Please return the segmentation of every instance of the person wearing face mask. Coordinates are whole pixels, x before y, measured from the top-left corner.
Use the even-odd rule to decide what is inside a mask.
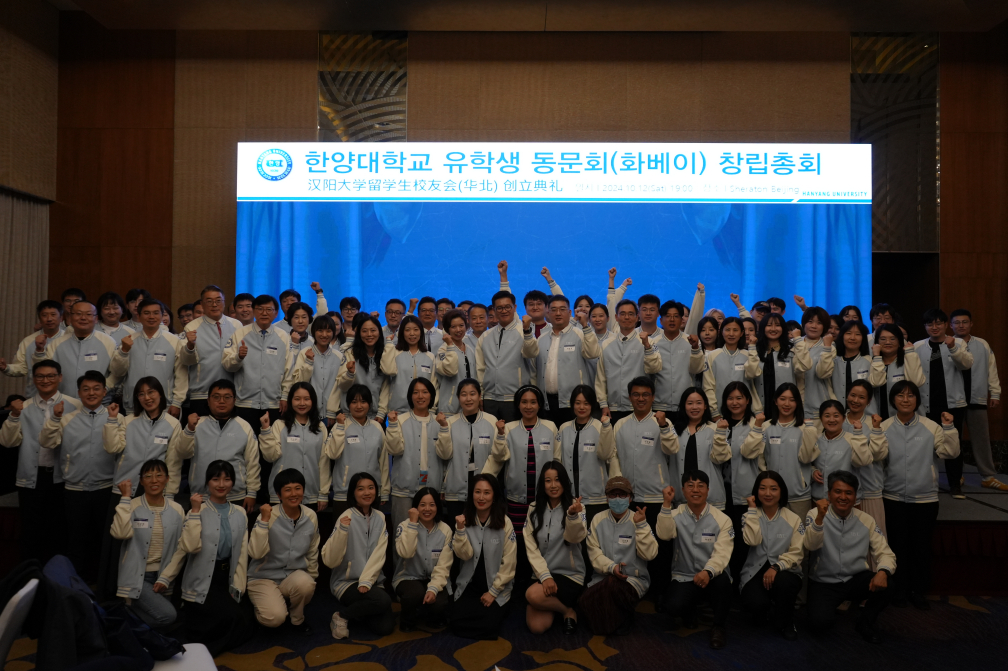
[[[314,390],[317,399],[329,399],[334,389],[338,372],[344,361],[344,356],[335,345],[334,338],[336,327],[332,318],[324,315],[314,318],[311,329],[313,343],[310,347],[299,352],[291,373],[291,385],[301,382],[310,382]],[[330,429],[337,413],[321,406],[318,410],[322,418],[327,421],[327,425]]]
[[[449,426],[442,412],[435,416],[430,412],[435,396],[434,384],[426,378],[416,378],[410,384],[407,391],[409,402],[409,412],[400,417],[395,410],[390,412],[385,450],[393,459],[390,471],[391,495],[391,528],[397,528],[401,522],[407,518],[412,499],[418,489],[430,486],[441,486],[444,480],[444,460],[450,460],[452,456],[444,442],[438,443],[439,429]]]
[[[744,608],[755,616],[765,620],[787,640],[797,640],[797,633],[794,623],[795,602],[802,585],[801,564],[804,558],[803,542],[805,530],[802,519],[787,508],[788,498],[787,486],[782,476],[774,471],[764,471],[759,474],[747,499],[747,510],[744,516],[743,540],[749,551],[739,574],[741,596]]]
[[[438,380],[434,373],[435,353],[427,351],[426,340],[422,338],[423,328],[418,318],[408,315],[400,322],[399,333],[394,346],[385,346],[381,361],[381,371],[388,378],[389,390],[388,410],[398,413],[408,413],[409,407],[407,392],[415,379]],[[433,404],[436,396],[431,399],[431,407]]]
[[[569,406],[570,391],[577,385],[586,383],[588,376],[588,362],[600,356],[601,352],[593,330],[589,324],[587,311],[582,310],[577,316],[577,322],[572,322],[569,301],[565,296],[557,295],[549,299],[549,312],[553,328],[541,334],[533,349],[533,355],[536,360],[537,386],[545,391],[546,405],[545,415],[558,426],[572,419],[573,411]]]
[[[463,312],[459,310],[449,310],[444,316],[442,322],[445,328],[443,333],[444,341],[435,358],[436,383],[440,394],[437,403],[438,410],[448,416],[456,415],[460,410],[459,400],[455,393],[459,383],[466,379],[473,379],[476,373],[476,345],[466,334],[466,320]]]
[[[290,328],[288,333],[290,337],[289,356],[295,359],[300,352],[311,348],[313,340],[308,331],[314,317],[314,311],[305,303],[299,301],[290,305],[286,312],[283,320]]]
[[[102,431],[108,420],[108,411],[101,405],[106,392],[104,376],[95,371],[87,371],[78,380],[78,395],[81,405],[78,411],[64,402],[55,404],[41,431],[38,441],[40,449],[59,450],[59,463],[64,483],[65,517],[67,521],[67,554],[80,576],[90,583],[97,578],[102,542],[105,530],[106,512],[112,489],[115,459],[104,450]]]
[[[325,447],[326,454],[333,464],[333,514],[339,517],[351,504],[349,484],[355,474],[364,472],[381,485],[376,497],[376,506],[379,498],[386,502],[390,496],[389,463],[385,447],[387,436],[381,425],[375,420],[369,418],[373,401],[370,390],[366,385],[355,384],[350,387],[346,394],[346,403],[349,409],[349,416],[338,413]]]
[[[654,340],[662,362],[661,369],[654,376],[656,390],[654,404],[655,409],[669,413],[676,412],[680,409],[678,404],[685,389],[694,385],[695,376],[703,372],[705,359],[696,334],[688,334],[683,331],[683,313],[686,307],[675,301],[666,301],[660,308],[662,331]]]
[[[919,386],[922,398],[922,413],[935,422],[940,421],[943,413],[947,412],[952,415],[957,433],[962,433],[966,415],[967,405],[962,372],[973,367],[973,357],[965,342],[948,333],[948,317],[940,308],[934,308],[925,312],[923,319],[929,338],[917,342],[914,346],[922,362],[929,362],[923,368],[925,383]],[[953,498],[965,499],[962,489],[963,459],[961,454],[945,461],[945,467],[950,493]]]
[[[729,566],[733,576],[739,576],[749,550],[742,539],[743,516],[748,508],[747,497],[751,491],[756,477],[761,472],[759,451],[762,447],[762,434],[753,430],[757,422],[763,424],[764,413],[753,414],[752,409],[752,396],[746,384],[733,381],[726,386],[721,405],[725,410],[724,416],[717,422],[713,442],[717,452],[730,451],[731,456],[725,470],[726,501],[725,512],[732,521],[735,532],[735,544]]]
[[[293,385],[288,395],[287,409],[278,421],[271,424],[268,412],[262,415],[259,442],[262,456],[273,465],[273,473],[277,474],[288,468],[295,468],[305,477],[304,503],[318,512],[325,510],[328,504],[331,481],[331,464],[325,450],[328,434],[319,414],[318,403],[314,388],[307,382],[298,382]],[[270,504],[276,506],[280,498],[274,494],[270,499]]]
[[[873,462],[873,449],[869,445],[869,438],[859,421],[855,420],[851,425],[852,431],[845,430],[845,408],[839,401],[829,400],[821,404],[819,416],[823,426],[816,443],[820,453],[812,462],[813,468],[811,490],[812,500],[824,499],[827,493],[825,485],[833,471],[850,471],[854,468],[860,468]],[[881,444],[883,433],[871,433],[871,438],[877,443]]]
[[[180,504],[163,496],[168,479],[167,465],[161,460],[151,460],[141,465],[140,472],[143,494],[130,500],[131,484],[128,480],[118,484],[121,497],[111,527],[111,534],[115,539],[123,541],[119,559],[117,596],[127,600],[127,604],[152,628],[166,627],[175,621],[177,614],[169,599],[173,589],[173,580],[168,576],[176,576],[184,557],[174,554],[181,535],[185,514]]]
[[[716,440],[717,425],[712,418],[706,395],[699,389],[691,387],[684,391],[679,403],[680,409],[675,426],[678,437],[679,451],[670,458],[670,482],[678,482],[682,474],[700,470],[708,475],[708,503],[723,512],[726,505],[726,491],[722,473],[722,465],[732,457],[727,441]],[[685,502],[685,491],[680,491],[679,503]]]
[[[348,414],[348,407],[343,405],[347,399],[347,392],[353,384],[362,384],[368,387],[375,402],[370,403],[369,416],[383,423],[388,412],[389,390],[389,380],[381,371],[380,363],[385,349],[391,347],[381,336],[381,324],[376,318],[366,315],[358,321],[352,344],[344,353],[345,360],[339,371],[336,382],[327,404],[327,412]]]
[[[207,466],[212,460],[226,460],[235,468],[236,479],[228,501],[240,502],[249,514],[254,512],[257,493],[260,489],[260,453],[259,444],[251,426],[235,412],[235,386],[229,380],[220,380],[210,386],[210,416],[200,417],[194,413],[190,414],[176,450],[179,459],[191,459],[189,478],[190,491],[206,495],[206,482],[202,479]]]
[[[123,380],[124,396],[123,404],[126,412],[133,412],[132,391],[141,378],[156,377],[166,393],[169,406],[168,411],[175,418],[180,417],[182,405],[188,392],[188,371],[183,362],[182,350],[186,342],[161,328],[161,320],[163,313],[161,304],[154,300],[144,300],[138,304],[137,311],[142,330],[135,334],[129,334],[123,337],[111,360],[110,369],[114,376]]]
[[[869,401],[873,396],[874,391],[868,380],[855,380],[850,386],[846,400],[847,404],[843,427],[844,432],[855,433],[870,430],[871,434],[868,444],[871,452],[871,461],[851,470],[859,478],[857,508],[871,515],[878,525],[883,535],[887,537],[884,507],[882,497],[885,459],[888,455],[888,447],[881,431],[882,418],[879,414],[869,415],[866,411]]]
[[[848,321],[841,326],[837,338],[839,352],[834,363],[832,382],[835,397],[839,400],[846,399],[848,392],[854,381],[860,380],[867,381],[871,371],[872,359],[867,338],[868,334],[867,327],[858,321]],[[869,415],[877,413],[873,398],[868,410]]]
[[[746,376],[753,380],[752,387],[766,411],[773,402],[774,391],[783,383],[795,383],[793,343],[786,332],[786,322],[780,314],[768,314],[761,321],[758,330],[755,353],[749,348],[749,360],[746,365]]]
[[[637,606],[651,585],[648,565],[658,554],[658,545],[651,527],[646,520],[646,509],[638,506],[633,514],[629,510],[634,488],[629,480],[621,476],[609,478],[605,488],[609,510],[599,513],[592,519],[586,542],[594,575],[578,602],[578,606],[592,632],[599,636],[629,633]]]
[[[482,472],[490,455],[498,419],[480,410],[481,388],[478,381],[467,377],[458,383],[456,394],[459,404],[459,413],[448,418],[445,424],[439,423],[437,440],[439,453],[452,455],[446,469],[443,490],[447,516],[451,519],[461,515],[477,474]]]
[[[176,552],[165,578],[171,581],[176,577],[171,571],[181,567],[174,561],[180,552],[186,559],[185,570],[180,586],[183,604],[185,635],[188,642],[204,643],[212,655],[216,656],[241,645],[253,636],[255,620],[246,594],[248,559],[247,515],[243,509],[226,501],[236,476],[230,463],[219,460],[210,463],[207,468],[208,497],[193,493]]]
[[[631,380],[644,375],[653,375],[661,370],[662,360],[657,350],[647,337],[636,329],[638,314],[637,305],[632,301],[624,299],[616,305],[616,313],[619,330],[615,337],[604,344],[599,359],[595,384],[596,392],[604,415],[610,415],[615,423],[633,412],[633,404],[624,391]]]
[[[28,377],[24,395],[30,398],[36,391],[29,368],[33,365],[29,360],[30,354],[41,347],[43,352],[50,342],[63,333],[63,307],[60,302],[52,300],[44,300],[38,304],[36,311],[37,320],[41,328],[22,340],[12,361],[8,362],[0,357],[0,370],[6,377]]]
[[[518,551],[515,531],[507,513],[500,485],[493,475],[481,473],[475,479],[471,497],[467,500],[464,512],[455,518],[452,543],[453,553],[462,561],[454,601],[449,618],[449,625],[453,634],[460,637],[495,641],[499,636],[513,589]]]
[[[689,627],[695,628],[695,607],[706,599],[714,610],[714,619],[710,637],[710,648],[721,649],[726,645],[725,627],[732,594],[731,577],[727,570],[734,543],[734,530],[730,519],[708,503],[709,481],[707,474],[700,469],[683,473],[682,481],[685,503],[673,510],[674,488],[670,485],[663,490],[663,503],[656,527],[656,534],[660,540],[675,540],[676,550],[672,568],[672,580],[665,595],[664,612],[671,619],[680,616]]]
[[[888,534],[893,550],[901,559],[901,574],[894,583],[894,601],[901,606],[908,600],[918,609],[928,610],[930,605],[926,597],[931,575],[932,537],[939,509],[937,472],[933,463],[934,458],[953,459],[960,453],[959,435],[954,426],[951,413],[943,413],[941,426],[918,413],[922,395],[918,387],[911,382],[904,380],[893,385],[890,391],[890,402],[896,409],[896,415],[880,423],[888,450],[883,489],[883,499]]]
[[[907,342],[900,327],[890,323],[882,323],[874,332],[875,341],[872,347],[872,364],[868,380],[874,388],[873,399],[878,413],[884,420],[896,414],[895,408],[889,404],[889,390],[898,382],[905,380],[912,382],[920,387],[926,380],[921,364],[921,360],[912,343]]]
[[[707,365],[703,372],[703,390],[711,410],[712,417],[720,420],[721,414],[718,403],[728,382],[737,381],[749,383],[749,378],[746,374],[746,365],[756,356],[756,338],[752,337],[747,350],[742,345],[745,334],[744,325],[740,318],[728,317],[721,323],[720,339],[723,347],[706,354]],[[754,396],[754,406],[756,410],[763,410],[758,396]]]
[[[823,401],[835,398],[832,385],[832,379],[836,356],[836,349],[833,343],[833,337],[826,332],[830,322],[829,315],[824,309],[817,307],[809,307],[803,313],[801,321],[804,337],[799,333],[791,333],[792,337],[797,339],[794,343],[794,365],[795,381],[804,403],[804,416],[814,421],[818,419],[819,408]]]
[[[834,625],[838,606],[845,600],[853,604],[864,602],[863,608],[851,608],[859,613],[856,630],[867,642],[878,643],[882,641],[876,627],[877,618],[890,600],[889,582],[896,570],[896,558],[874,521],[868,514],[854,508],[858,483],[857,477],[847,471],[835,471],[827,482],[830,498],[817,501],[815,509],[810,510],[805,522],[804,548],[811,553],[807,610],[809,623],[815,631],[824,631]],[[869,554],[878,567],[874,573],[868,566]]]
[[[291,629],[307,636],[313,632],[304,617],[304,608],[313,598],[317,580],[320,539],[317,516],[311,509],[303,504],[305,481],[303,476],[296,468],[288,468],[279,472],[273,480],[273,488],[280,501],[276,509],[267,503],[260,507],[260,514],[251,532],[248,547],[249,560],[247,590],[255,611],[255,618],[265,627],[276,628],[284,624],[288,615]]]
[[[32,359],[33,364],[45,360],[52,360],[60,364],[63,375],[60,391],[67,396],[76,397],[77,390],[75,384],[76,379],[88,370],[95,370],[107,378],[107,387],[114,387],[119,377],[111,372],[110,365],[116,349],[115,341],[104,333],[96,330],[97,311],[94,305],[80,300],[70,308],[70,328],[45,343],[44,333],[36,338]]]
[[[562,615],[564,634],[576,634],[577,626],[576,604],[584,589],[585,568],[581,545],[587,533],[587,524],[581,497],[572,497],[571,484],[563,464],[554,460],[543,467],[537,485],[535,502],[530,505],[523,531],[525,546],[535,581],[526,591],[526,623],[532,633],[543,634],[552,626],[555,614]]]
[[[496,475],[507,465],[505,488],[507,498],[506,509],[509,520],[516,532],[521,533],[528,514],[528,507],[535,499],[538,474],[546,463],[558,459],[554,438],[557,430],[553,423],[538,416],[544,401],[542,393],[537,387],[524,386],[515,393],[514,403],[521,413],[521,419],[510,424],[498,419],[492,450],[482,472]],[[516,575],[517,586],[522,590],[531,574],[524,546],[524,537],[520,536],[518,541],[518,571]]]
[[[969,430],[972,450],[981,478],[981,486],[998,491],[1008,491],[1008,485],[997,479],[997,471],[993,463],[989,435],[988,406],[991,410],[999,406],[1001,389],[993,350],[986,341],[971,334],[973,322],[970,311],[961,308],[953,311],[950,317],[951,325],[955,336],[964,342],[968,351],[974,358],[973,366],[961,371],[967,406],[964,426]]]
[[[202,289],[199,304],[204,313],[187,324],[184,330],[185,347],[181,352],[182,363],[188,367],[190,410],[200,416],[210,415],[208,396],[211,384],[222,379],[233,380],[233,375],[223,367],[222,356],[227,344],[236,330],[243,327],[244,323],[224,315],[225,299],[222,289],[215,285],[208,285]],[[254,322],[254,312],[247,323],[250,327]]]
[[[420,621],[436,626],[442,622],[450,602],[451,586],[448,578],[454,558],[452,550],[452,533],[450,527],[438,518],[439,496],[436,488],[424,487],[418,490],[412,500],[413,506],[408,512],[408,518],[398,525],[395,536],[396,553],[399,558],[392,583],[401,604],[399,629],[403,632],[413,631]]]

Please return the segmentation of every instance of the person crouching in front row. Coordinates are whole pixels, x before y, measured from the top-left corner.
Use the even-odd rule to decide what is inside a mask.
[[[331,626],[333,638],[339,639],[348,638],[349,621],[358,621],[380,637],[390,634],[396,625],[391,606],[391,598],[382,587],[384,579],[382,569],[385,561],[388,539],[385,515],[375,507],[379,493],[377,481],[370,473],[360,472],[351,476],[347,490],[347,501],[351,506],[340,514],[332,534],[322,549],[322,561],[332,569],[330,590],[340,603],[340,610],[334,613]]]
[[[439,493],[431,487],[421,487],[414,496],[407,520],[398,525],[395,538],[397,562],[393,585],[401,603],[400,631],[406,632],[414,630],[418,621],[422,620],[434,624],[443,621],[443,616],[450,603],[449,596],[451,589],[448,578],[454,557],[451,546],[452,534],[450,527],[444,522],[438,519]]]
[[[126,599],[129,606],[151,627],[166,627],[176,620],[176,611],[168,598],[172,593],[173,583],[167,576],[178,575],[178,565],[185,557],[176,555],[175,550],[182,532],[185,513],[180,505],[164,497],[164,491],[168,481],[168,468],[164,461],[150,460],[141,465],[140,474],[143,493],[130,500],[131,484],[128,479],[118,484],[122,497],[116,508],[111,528],[111,537],[124,541],[120,551],[117,596]]]
[[[680,616],[692,626],[695,619],[695,607],[702,600],[709,601],[715,613],[710,636],[710,647],[720,650],[726,644],[725,627],[732,596],[731,580],[727,570],[734,545],[734,530],[730,518],[707,502],[709,479],[704,471],[698,469],[682,474],[682,485],[686,502],[673,510],[674,488],[668,485],[663,491],[664,502],[656,526],[657,537],[662,540],[676,539],[676,547],[672,570],[672,580],[666,593],[665,612],[670,618]]]
[[[809,621],[813,629],[820,631],[830,628],[835,623],[837,607],[845,600],[855,604],[865,603],[861,611],[855,630],[868,642],[879,643],[880,637],[876,629],[876,619],[889,601],[888,580],[896,570],[896,558],[873,518],[865,512],[854,508],[859,481],[852,473],[838,469],[828,477],[828,500],[818,500],[806,519],[804,546],[811,554],[807,608]],[[871,572],[868,562],[869,551],[879,570]]]
[[[266,627],[275,628],[284,624],[289,612],[292,629],[308,635],[311,630],[304,617],[304,608],[311,600],[314,594],[318,572],[318,555],[320,540],[317,517],[314,511],[302,504],[305,488],[305,479],[301,472],[293,468],[285,468],[273,479],[273,486],[281,504],[274,510],[268,503],[260,507],[260,514],[251,532],[248,546],[249,562],[247,589],[258,621]]]

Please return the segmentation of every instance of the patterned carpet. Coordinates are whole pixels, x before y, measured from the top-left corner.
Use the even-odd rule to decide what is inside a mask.
[[[704,616],[699,630],[672,629],[666,617],[654,613],[649,601],[640,605],[636,631],[626,636],[594,637],[583,631],[574,636],[565,636],[557,625],[543,636],[532,636],[525,627],[523,615],[512,609],[499,640],[480,642],[457,638],[447,633],[398,632],[378,640],[351,626],[351,640],[338,642],[331,638],[327,624],[334,608],[334,599],[324,591],[308,607],[308,616],[316,631],[307,637],[262,630],[245,647],[217,658],[218,668],[233,671],[311,671],[338,667],[342,671],[485,671],[497,666],[503,671],[592,671],[688,668],[692,671],[729,669],[816,669],[882,669],[983,668],[1004,663],[1004,635],[1008,628],[1008,598],[954,597],[934,598],[930,612],[890,608],[881,617],[880,626],[885,638],[880,646],[865,644],[853,631],[853,616],[840,617],[838,629],[820,639],[807,632],[799,619],[800,640],[791,644],[751,622],[747,616],[733,611],[729,620],[728,645],[723,651],[710,650]],[[30,671],[36,643],[24,639],[16,642],[4,671]]]

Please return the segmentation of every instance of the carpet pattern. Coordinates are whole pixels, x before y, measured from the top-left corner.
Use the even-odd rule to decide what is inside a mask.
[[[254,639],[239,649],[216,658],[218,668],[228,671],[313,671],[337,667],[341,671],[485,671],[496,666],[503,671],[610,671],[685,668],[698,671],[728,669],[816,669],[880,669],[981,668],[1004,658],[1004,635],[1008,628],[1008,599],[954,596],[931,599],[931,611],[889,608],[882,614],[879,625],[884,637],[882,645],[865,644],[853,631],[854,614],[848,613],[838,619],[838,628],[820,638],[809,633],[798,612],[799,641],[790,644],[737,610],[729,618],[728,646],[719,652],[708,648],[709,619],[701,611],[700,628],[693,631],[674,626],[647,601],[640,603],[634,632],[624,636],[597,637],[582,629],[575,636],[565,636],[558,625],[540,637],[529,633],[517,608],[511,610],[499,640],[474,642],[443,632],[399,632],[379,639],[352,625],[350,640],[334,641],[327,628],[336,601],[324,591],[307,608],[308,619],[315,629],[311,636],[296,635],[280,630],[260,629]],[[15,643],[4,669],[8,671],[31,671],[36,642],[22,639]]]

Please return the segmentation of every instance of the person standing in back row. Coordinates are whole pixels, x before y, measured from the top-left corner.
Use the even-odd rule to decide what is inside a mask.
[[[192,412],[200,416],[210,415],[208,398],[211,385],[221,379],[233,381],[233,375],[222,367],[222,355],[224,348],[236,329],[241,328],[242,323],[223,314],[225,305],[223,291],[215,285],[208,285],[201,292],[200,304],[203,310],[203,315],[195,318],[186,325],[184,332],[185,346],[181,352],[182,364],[189,367],[189,382],[190,408]]]
[[[493,309],[497,317],[498,324],[484,332],[479,339],[476,353],[477,377],[483,387],[483,407],[486,412],[506,422],[516,421],[520,415],[514,402],[514,393],[529,382],[523,359],[534,356],[536,342],[533,335],[531,318],[526,315],[520,320],[516,319],[514,294],[504,291],[500,291],[493,295]]]

